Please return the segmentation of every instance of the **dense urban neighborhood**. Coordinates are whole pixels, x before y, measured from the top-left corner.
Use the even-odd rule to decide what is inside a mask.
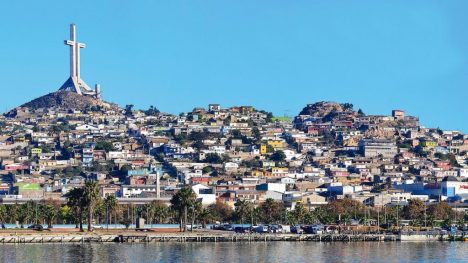
[[[387,115],[370,115],[348,103],[320,102],[307,105],[295,117],[275,116],[270,112],[247,106],[230,106],[212,104],[175,115],[164,113],[152,106],[145,110],[136,110],[132,104],[120,109],[117,105],[65,91],[58,91],[32,101],[10,111],[0,118],[1,197],[0,222],[22,226],[35,223],[52,225],[59,223],[82,225],[87,222],[91,231],[92,224],[115,223],[126,225],[136,224],[138,218],[145,218],[147,223],[180,223],[181,228],[191,225],[230,222],[254,224],[326,224],[380,226],[385,228],[409,226],[464,226],[468,196],[468,136],[458,131],[446,131],[422,126],[417,117],[409,116],[402,110],[394,110]]]

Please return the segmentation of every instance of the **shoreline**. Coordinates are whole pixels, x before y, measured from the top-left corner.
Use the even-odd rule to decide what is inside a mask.
[[[459,241],[466,241],[466,237],[460,236],[415,234],[407,235],[383,234],[268,234],[262,234],[254,233],[252,234],[228,233],[220,231],[207,231],[179,232],[178,229],[164,229],[167,231],[160,231],[151,229],[145,232],[132,230],[103,230],[92,232],[88,232],[44,231],[40,232],[28,230],[16,231],[0,232],[0,244],[17,244],[40,243],[142,243],[185,242],[410,242]]]

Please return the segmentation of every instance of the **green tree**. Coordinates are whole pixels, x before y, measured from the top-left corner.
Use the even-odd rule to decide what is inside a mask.
[[[451,206],[446,202],[439,202],[439,203],[428,206],[428,210],[427,214],[431,217],[436,220],[444,220],[451,219],[454,213],[454,212]]]
[[[128,116],[133,116],[133,114],[132,110],[134,106],[133,104],[129,104],[125,106],[125,115]]]
[[[148,110],[144,111],[147,116],[155,116],[159,114],[160,112],[157,108],[152,105],[151,105]]]
[[[223,163],[223,159],[222,158],[219,154],[215,153],[209,153],[205,155],[205,157],[204,162],[208,163],[219,164]]]
[[[180,225],[180,230],[185,232],[187,229],[187,223],[188,211],[191,206],[193,206],[196,200],[196,196],[195,194],[190,187],[184,187],[175,194],[172,198],[170,202],[173,209],[173,210],[177,211]]]
[[[60,159],[65,160],[67,160],[73,157],[74,151],[72,147],[70,142],[65,142],[63,146],[62,146],[60,150],[61,154]]]
[[[104,205],[107,211],[107,216],[106,214],[107,222],[105,223],[109,223],[112,224],[112,218],[115,213],[117,206],[117,198],[113,195],[108,195],[104,200]]]
[[[362,117],[366,115],[365,114],[361,108],[359,108],[357,114],[358,112],[358,116]]]
[[[32,201],[29,201],[19,206],[18,215],[18,219],[21,228],[24,228],[24,224],[25,224],[33,220],[35,215],[35,209],[36,203]]]
[[[84,206],[85,208],[84,201],[84,189],[82,188],[75,188],[71,190],[66,194],[67,201],[67,205],[71,208],[73,215],[73,220],[76,225],[76,229],[79,226],[80,231],[83,231],[83,222]]]
[[[255,142],[259,142],[261,139],[262,138],[260,130],[256,127],[253,127],[252,130],[252,135],[254,138]]]
[[[193,233],[193,231],[195,227],[195,223],[203,209],[202,203],[198,201],[196,201],[190,208],[189,213],[190,211],[191,217],[191,230]]]
[[[273,223],[280,221],[282,216],[283,206],[282,202],[279,202],[274,200],[270,198],[267,198],[260,206],[261,211],[263,219],[263,222],[268,224]]]
[[[95,146],[94,149],[97,150],[104,150],[106,152],[113,151],[114,149],[113,144],[111,142],[102,140],[104,141],[98,141]]]
[[[268,112],[266,113],[266,117],[265,121],[268,123],[271,123],[273,121],[273,117],[274,117],[272,112]]]
[[[5,223],[8,217],[7,210],[6,206],[4,204],[0,204],[0,219],[1,227],[4,228],[5,228]]]
[[[151,206],[153,218],[157,220],[155,221],[158,223],[164,223],[167,219],[169,215],[169,210],[167,205],[163,202],[158,200],[155,200],[151,202]]]
[[[18,219],[19,209],[19,205],[15,203],[15,204],[7,206],[6,208],[8,217],[8,220],[13,223],[15,223]]]
[[[88,212],[88,231],[92,231],[93,230],[92,226],[93,220],[94,210],[97,206],[101,200],[99,193],[99,187],[96,181],[86,181],[84,188],[83,197],[83,202]]]
[[[303,224],[308,213],[307,209],[300,203],[298,205],[297,203],[293,211],[293,215],[297,222]]]
[[[345,103],[341,104],[341,105],[344,111],[352,110],[354,105],[350,103]]]
[[[283,151],[279,150],[277,151],[275,151],[272,155],[271,153],[270,160],[277,162],[284,162],[286,158],[286,156]]]
[[[235,208],[235,212],[236,216],[240,221],[241,224],[244,224],[244,220],[248,217],[251,212],[252,209],[254,208],[252,203],[246,200],[237,199],[236,203],[234,204]]]
[[[262,167],[262,163],[258,159],[254,158],[255,159],[246,160],[242,161],[242,165],[248,168],[258,168]]]
[[[227,204],[217,200],[215,204],[211,204],[209,207],[212,211],[215,217],[216,218],[220,221],[225,222],[227,222],[231,220],[234,212],[231,206],[227,205]]]
[[[63,205],[65,206],[61,206],[59,210],[58,215],[61,221],[67,223],[71,222],[75,223],[73,215],[71,209],[68,205]]]
[[[203,228],[206,228],[206,224],[215,220],[215,216],[213,211],[209,208],[202,208],[198,215],[199,222],[201,223]]]
[[[364,217],[366,207],[360,202],[352,199],[345,198],[341,199],[334,200],[323,206],[318,210],[316,209],[317,214],[317,218],[323,223],[335,223],[338,221],[343,222],[347,221],[343,219],[349,219],[353,218],[357,220],[366,218]]]
[[[310,211],[306,213],[304,217],[304,223],[307,224],[314,224],[318,223],[318,218],[315,212],[314,211]]]
[[[41,205],[41,214],[42,214],[44,219],[48,226],[46,226],[50,229],[53,228],[53,223],[56,218],[58,214],[58,210],[53,205],[49,204],[44,204],[46,205]]]
[[[423,219],[424,217],[425,210],[425,206],[424,202],[420,199],[410,199],[408,203],[403,209],[403,217],[410,220],[419,221]]]

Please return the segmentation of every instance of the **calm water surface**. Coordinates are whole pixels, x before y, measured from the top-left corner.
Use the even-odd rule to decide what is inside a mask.
[[[416,243],[349,243],[279,242],[267,243],[259,242],[255,243],[166,243],[140,244],[85,244],[81,245],[71,244],[24,244],[18,245],[8,244],[0,245],[0,262],[45,262],[49,263],[60,262],[194,262],[253,262],[257,263],[270,262],[468,262],[468,243],[459,242],[445,243],[440,242]]]

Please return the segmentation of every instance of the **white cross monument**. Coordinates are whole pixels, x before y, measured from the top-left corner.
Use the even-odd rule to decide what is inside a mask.
[[[86,47],[86,44],[77,42],[76,37],[76,25],[71,23],[70,28],[70,40],[65,40],[64,43],[70,46],[70,76],[67,80],[61,87],[59,90],[66,90],[70,91],[75,92],[81,95],[90,95],[100,99],[100,85],[96,84],[95,90],[91,89],[80,77],[80,49]]]

